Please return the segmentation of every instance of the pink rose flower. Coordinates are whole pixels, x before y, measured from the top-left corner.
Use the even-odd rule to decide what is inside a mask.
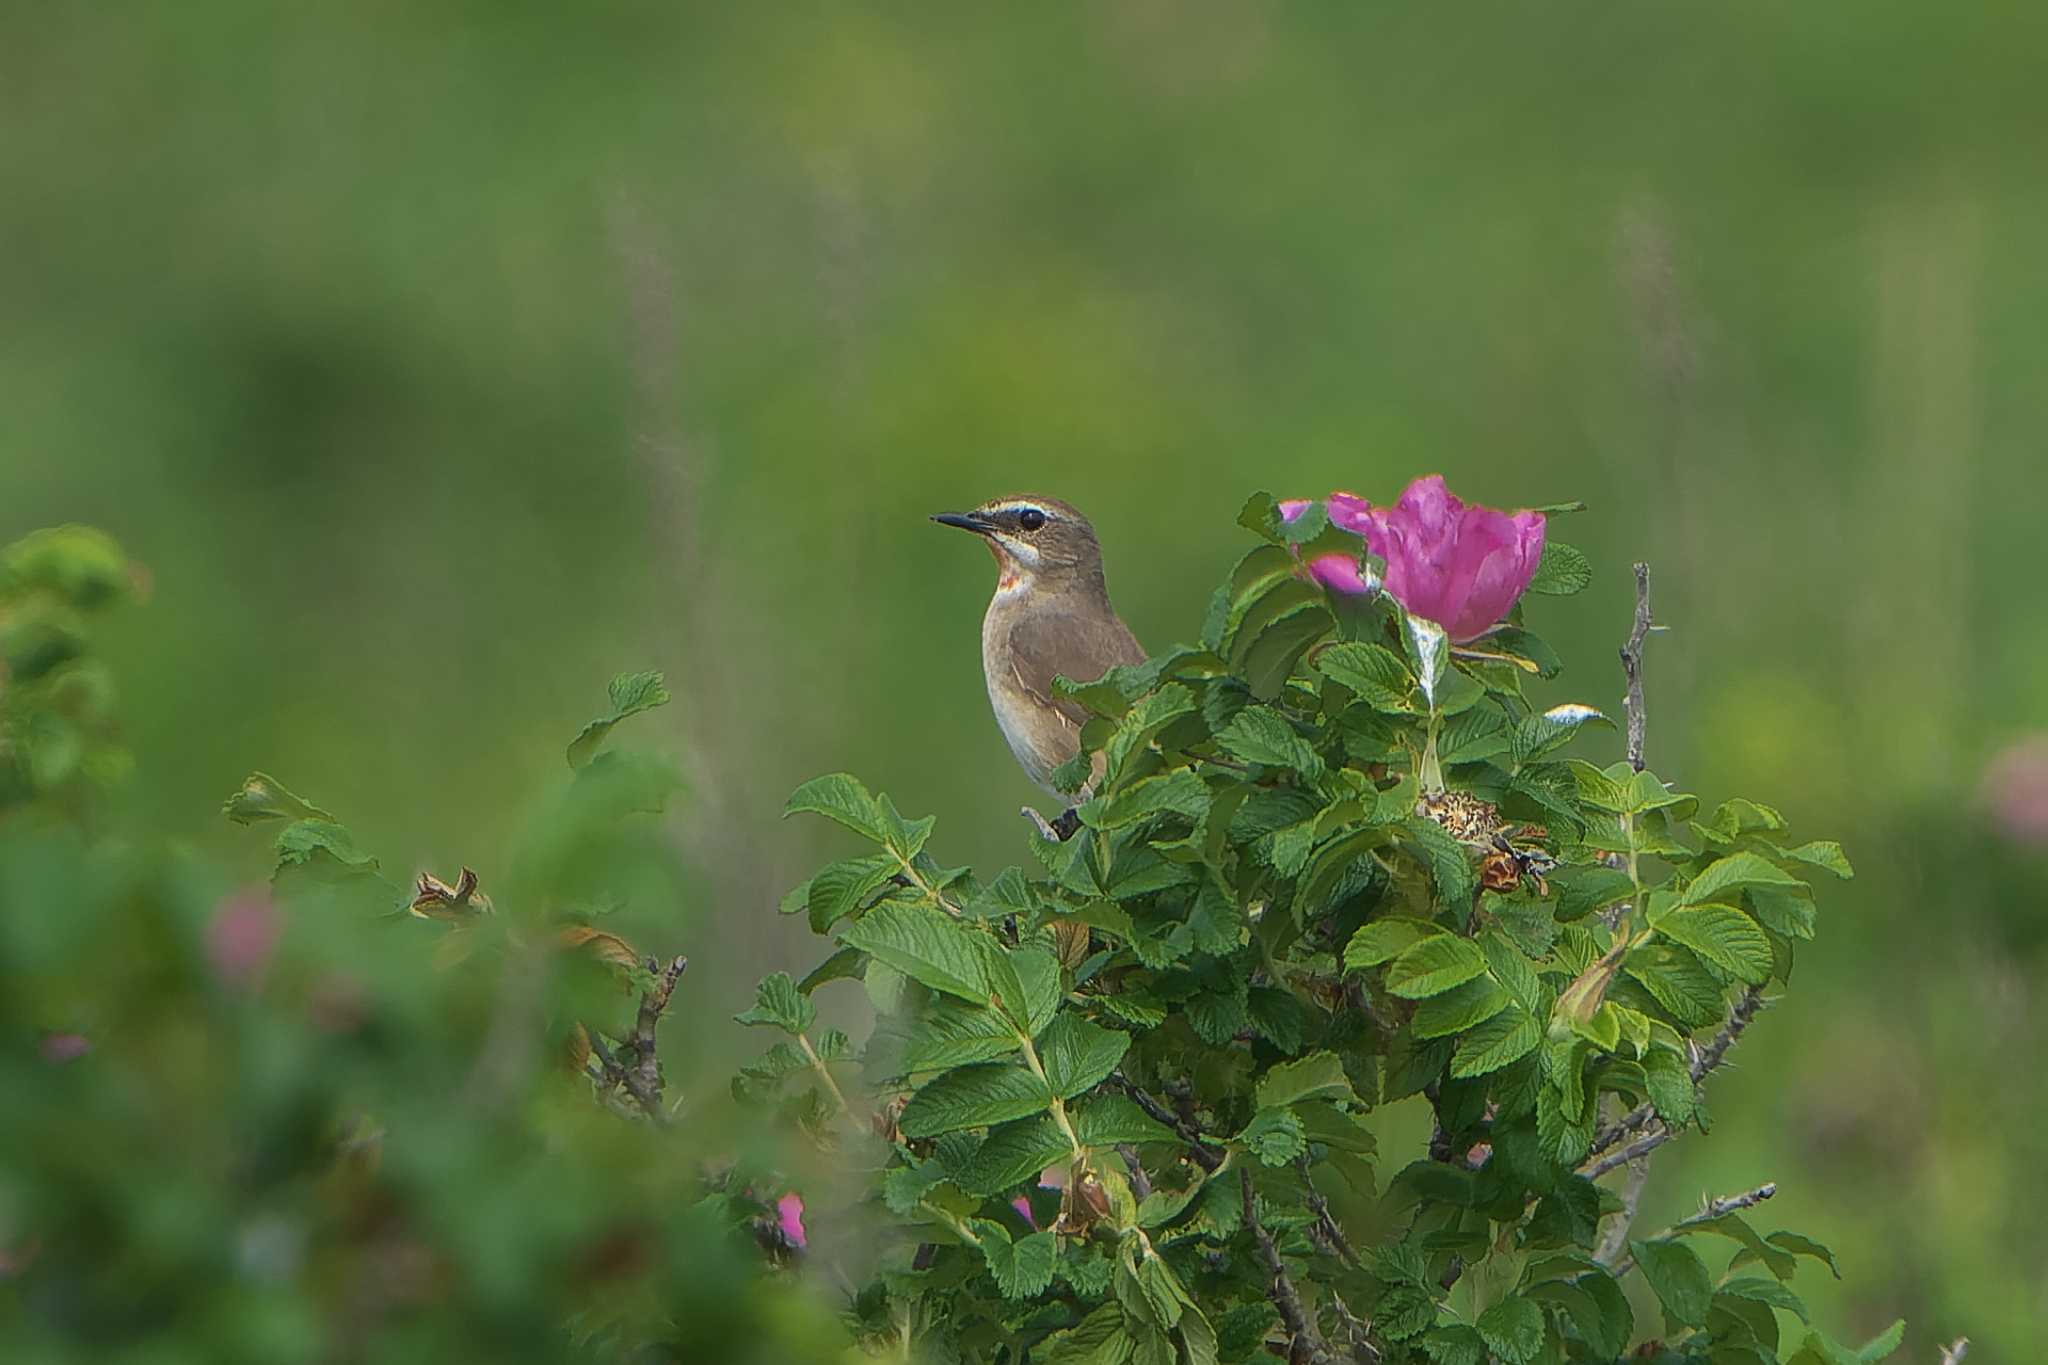
[[[804,1204],[798,1193],[790,1192],[780,1197],[776,1204],[777,1227],[783,1238],[789,1245],[801,1250],[807,1247],[807,1233],[803,1222]]]
[[[51,1065],[65,1065],[87,1054],[93,1049],[90,1040],[81,1034],[69,1032],[46,1033],[40,1040],[39,1051],[45,1062]]]
[[[1369,550],[1387,562],[1385,589],[1412,615],[1436,622],[1454,642],[1469,642],[1497,624],[1527,589],[1541,559],[1547,525],[1543,514],[1530,511],[1508,512],[1464,502],[1449,492],[1440,474],[1412,481],[1393,507],[1379,509],[1353,493],[1333,492],[1325,503],[1332,524],[1363,537]],[[1309,572],[1333,591],[1356,595],[1373,590],[1354,561],[1340,555],[1325,555],[1308,564]],[[1309,504],[1303,499],[1280,503],[1283,520],[1294,521]]]

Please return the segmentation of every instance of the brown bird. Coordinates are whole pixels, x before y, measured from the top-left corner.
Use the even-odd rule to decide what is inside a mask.
[[[1015,757],[1032,781],[1065,803],[1068,798],[1050,785],[1051,773],[1078,753],[1080,728],[1090,716],[1082,705],[1053,695],[1052,679],[1062,675],[1076,682],[1093,681],[1114,666],[1142,663],[1147,655],[1112,607],[1105,584],[1100,546],[1087,519],[1072,506],[1052,498],[1022,495],[996,499],[963,514],[938,514],[932,520],[982,535],[996,560],[1000,575],[982,629],[982,660],[987,689],[997,722]],[[1082,798],[1102,777],[1101,755]]]

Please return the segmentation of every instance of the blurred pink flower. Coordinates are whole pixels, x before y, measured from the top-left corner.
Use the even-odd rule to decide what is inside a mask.
[[[283,928],[277,910],[265,889],[247,889],[223,901],[216,909],[206,931],[208,955],[216,975],[229,986],[242,987],[251,984],[269,962]]]
[[[1378,508],[1353,493],[1333,492],[1325,504],[1332,523],[1365,539],[1367,549],[1387,562],[1385,590],[1412,614],[1438,623],[1453,641],[1470,641],[1500,622],[1527,588],[1541,559],[1546,529],[1545,516],[1532,510],[1509,513],[1464,502],[1449,492],[1440,474],[1414,480],[1391,508]],[[1334,591],[1355,595],[1373,590],[1353,560],[1341,555],[1325,555],[1308,565],[1310,573]],[[1283,520],[1295,520],[1309,504],[1302,499],[1280,503]]]
[[[39,1049],[44,1061],[52,1065],[62,1065],[76,1060],[92,1051],[91,1041],[81,1033],[46,1033],[40,1040]]]
[[[1987,764],[1981,786],[1982,799],[2001,832],[2012,842],[2038,848],[2048,846],[2048,733],[2031,735],[2006,747]]]
[[[786,1242],[799,1250],[807,1247],[807,1235],[803,1221],[804,1203],[798,1193],[790,1192],[780,1197],[776,1204],[777,1227]]]

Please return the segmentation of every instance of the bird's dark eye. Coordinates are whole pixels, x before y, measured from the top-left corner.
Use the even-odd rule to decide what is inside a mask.
[[[1042,528],[1047,523],[1047,517],[1044,512],[1036,508],[1025,508],[1018,515],[1018,524],[1021,529],[1028,532],[1034,532]]]

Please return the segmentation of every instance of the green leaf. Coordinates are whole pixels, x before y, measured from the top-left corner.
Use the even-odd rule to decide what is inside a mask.
[[[844,931],[842,940],[929,987],[986,1006],[991,994],[982,950],[975,940],[977,931],[929,906],[886,901],[876,906]]]
[[[1021,1043],[1008,1019],[994,1010],[941,1002],[931,1008],[908,1039],[901,1063],[906,1074],[942,1070],[999,1059],[1018,1049]]]
[[[823,815],[879,845],[888,842],[888,825],[881,807],[858,779],[848,774],[836,773],[812,779],[801,786],[792,794],[785,806],[784,815],[807,812]]]
[[[994,1230],[999,1236],[984,1236],[982,1248],[990,1274],[1005,1297],[1012,1299],[1026,1298],[1040,1293],[1050,1285],[1057,1256],[1057,1243],[1054,1231],[1049,1228],[1011,1243],[999,1224],[984,1222],[980,1225]]]
[[[1355,1095],[1340,1060],[1334,1053],[1325,1051],[1272,1067],[1259,1081],[1255,1090],[1255,1103],[1259,1109],[1279,1109],[1306,1100],[1356,1100]]]
[[[1441,625],[1421,617],[1406,615],[1404,619],[1403,643],[1419,689],[1427,706],[1432,710],[1438,709],[1445,676],[1450,670],[1448,636]]]
[[[1751,852],[1739,852],[1713,862],[1689,883],[1682,895],[1682,904],[1697,905],[1730,901],[1736,889],[1756,886],[1775,887],[1801,894],[1809,892],[1806,884],[1759,855]]]
[[[1279,712],[1265,706],[1249,706],[1242,711],[1214,737],[1227,754],[1242,761],[1264,766],[1288,768],[1312,779],[1321,774],[1324,766],[1313,748]]]
[[[751,1026],[768,1026],[778,1028],[793,1036],[803,1033],[815,1022],[816,1009],[812,1001],[799,992],[795,983],[787,972],[776,972],[758,983],[756,1005],[735,1017],[737,1022]]]
[[[1054,1333],[1032,1349],[1033,1365],[1129,1365],[1137,1345],[1125,1327],[1122,1310],[1114,1301],[1097,1308],[1073,1328]]]
[[[1425,1000],[1418,1005],[1411,1023],[1415,1036],[1422,1038],[1445,1037],[1465,1031],[1499,1014],[1511,1002],[1508,993],[1489,976],[1481,975],[1441,995]]]
[[[1761,984],[1770,977],[1773,961],[1769,940],[1755,922],[1741,912],[1723,905],[1695,905],[1668,912],[1653,922],[1657,932],[1695,951],[1698,955],[1750,984]]]
[[[1104,746],[1106,770],[1112,785],[1118,780],[1132,755],[1145,751],[1162,730],[1180,718],[1199,710],[1195,696],[1185,685],[1169,682],[1155,692],[1138,700],[1119,723]]]
[[[247,826],[270,820],[300,821],[311,820],[338,823],[336,816],[296,795],[273,777],[259,771],[250,773],[240,789],[223,804],[222,813],[232,822]]]
[[[1207,813],[1210,801],[1209,790],[1193,770],[1179,767],[1168,774],[1145,778],[1117,791],[1092,799],[1079,808],[1080,819],[1093,829],[1114,830],[1160,814],[1179,815],[1199,823]]]
[[[322,819],[301,819],[289,824],[279,835],[275,847],[279,869],[331,862],[350,872],[375,872],[379,860],[357,848],[351,833],[341,825]]]
[[[1100,1026],[1072,1013],[1061,1014],[1045,1031],[1038,1049],[1047,1080],[1060,1099],[1067,1099],[1091,1089],[1114,1071],[1131,1044],[1130,1034]]]
[[[1786,1310],[1792,1314],[1798,1314],[1799,1322],[1811,1322],[1806,1313],[1806,1301],[1773,1279],[1766,1279],[1760,1275],[1739,1275],[1724,1282],[1714,1293],[1720,1293]]]
[[[906,1138],[931,1137],[965,1128],[989,1126],[1042,1113],[1050,1106],[1053,1097],[1043,1081],[1022,1067],[1002,1063],[967,1067],[945,1073],[918,1091],[906,1106],[899,1119],[899,1129]]]
[[[1488,1074],[1512,1064],[1534,1050],[1542,1038],[1542,1026],[1535,1017],[1517,1006],[1511,1005],[1463,1035],[1449,1065],[1452,1077],[1462,1079]]]
[[[1362,926],[1353,936],[1345,950],[1344,963],[1347,970],[1362,970],[1391,960],[1416,943],[1428,938],[1445,936],[1445,931],[1439,926],[1424,920],[1391,917],[1372,921]]]
[[[1005,950],[992,939],[987,941],[989,982],[1005,1013],[1021,1025],[1029,1036],[1036,1037],[1052,1022],[1064,994],[1059,963],[1047,948],[1028,945]]]
[[[1631,1250],[1647,1281],[1663,1307],[1668,1323],[1673,1327],[1704,1327],[1713,1294],[1712,1278],[1705,1264],[1690,1246],[1679,1240],[1631,1241]]]
[[[1415,687],[1415,679],[1399,655],[1381,645],[1354,642],[1336,644],[1317,652],[1312,665],[1325,677],[1343,686],[1375,710],[1412,714],[1416,709],[1411,698]]]
[[[1626,871],[1598,864],[1561,868],[1549,875],[1548,880],[1559,894],[1556,918],[1567,921],[1578,919],[1607,906],[1630,898],[1634,893],[1634,884]]]
[[[1434,821],[1421,817],[1411,817],[1403,823],[1405,846],[1428,867],[1441,904],[1458,915],[1460,924],[1471,909],[1473,895],[1478,887],[1478,875],[1469,849]]]
[[[1781,1230],[1769,1234],[1766,1241],[1796,1256],[1804,1256],[1818,1260],[1827,1265],[1834,1277],[1839,1280],[1842,1276],[1833,1252],[1822,1243],[1794,1232]]]
[[[1857,1359],[1864,1365],[1871,1365],[1888,1357],[1896,1351],[1903,1339],[1905,1324],[1903,1319],[1899,1319],[1878,1335],[1867,1342],[1856,1350]]]
[[[1420,1341],[1419,1345],[1433,1365],[1486,1365],[1488,1346],[1478,1329],[1462,1324],[1432,1329]]]
[[[865,957],[855,949],[842,947],[811,971],[797,986],[800,991],[808,995],[827,982],[858,977]]]
[[[1719,1018],[1722,1011],[1722,987],[1691,952],[1672,944],[1652,941],[1630,951],[1623,964],[1624,972],[1643,986],[1653,998],[1688,1028],[1698,1028]]]
[[[1489,930],[1478,940],[1493,978],[1526,1010],[1537,1015],[1547,1014],[1550,1005],[1549,994],[1537,975],[1533,965],[1520,949],[1499,933]]]
[[[1389,993],[1405,998],[1419,999],[1442,993],[1486,971],[1486,958],[1472,941],[1448,935],[1440,935],[1420,941],[1402,952],[1386,969],[1385,982]]]
[[[1814,841],[1784,851],[1784,856],[1827,870],[1844,879],[1852,878],[1855,873],[1840,844],[1834,841]]]
[[[1277,696],[1306,649],[1332,632],[1336,623],[1318,593],[1309,600],[1300,601],[1275,614],[1252,635],[1250,646],[1240,652],[1238,666],[1254,697],[1265,701]],[[1315,592],[1304,584],[1296,584],[1303,592]],[[1247,622],[1254,622],[1261,613],[1254,613]],[[1276,592],[1274,598],[1285,598]]]
[[[983,1197],[1003,1194],[1025,1183],[1034,1183],[1046,1168],[1072,1155],[1071,1145],[1049,1114],[1001,1125],[988,1136],[951,1178],[965,1192]]]
[[[613,727],[630,716],[666,704],[670,699],[661,673],[650,671],[619,675],[612,680],[608,688],[612,709],[607,715],[590,721],[567,747],[567,760],[572,769],[587,765]]]
[[[839,920],[854,912],[877,890],[893,877],[900,866],[892,854],[879,853],[832,863],[818,873],[808,885],[806,904],[809,925],[815,933],[827,934]]]
[[[1618,1282],[1603,1270],[1583,1276],[1576,1282],[1578,1287],[1589,1295],[1598,1306],[1602,1333],[1598,1338],[1588,1336],[1588,1343],[1600,1357],[1611,1358],[1620,1355],[1634,1334],[1634,1317],[1628,1299]]]
[[[1815,936],[1817,923],[1815,907],[1806,894],[1794,894],[1780,888],[1755,886],[1748,889],[1745,896],[1760,923],[1787,938],[1810,940]]]
[[[1695,1106],[1695,1088],[1688,1064],[1675,1050],[1656,1045],[1641,1057],[1648,1096],[1658,1116],[1668,1127],[1677,1127],[1692,1120]]]
[[[1076,1107],[1074,1122],[1077,1137],[1083,1145],[1095,1147],[1124,1143],[1179,1142],[1179,1136],[1171,1129],[1148,1116],[1129,1098],[1118,1095],[1102,1095],[1084,1101]]]
[[[1489,1348],[1509,1365],[1528,1365],[1544,1347],[1545,1321],[1541,1307],[1526,1298],[1511,1296],[1498,1302],[1481,1314],[1476,1323],[1477,1329]]]
[[[1561,542],[1546,540],[1538,567],[1526,591],[1546,595],[1570,595],[1581,591],[1591,583],[1593,575],[1590,560],[1579,550]]]
[[[1264,1109],[1257,1111],[1236,1140],[1267,1166],[1282,1166],[1291,1162],[1306,1150],[1305,1133],[1300,1119],[1288,1109]]]
[[[1519,764],[1543,757],[1566,745],[1587,725],[1603,725],[1612,730],[1613,722],[1597,709],[1581,704],[1574,703],[1556,706],[1521,720],[1513,731],[1511,749],[1515,762]]]

